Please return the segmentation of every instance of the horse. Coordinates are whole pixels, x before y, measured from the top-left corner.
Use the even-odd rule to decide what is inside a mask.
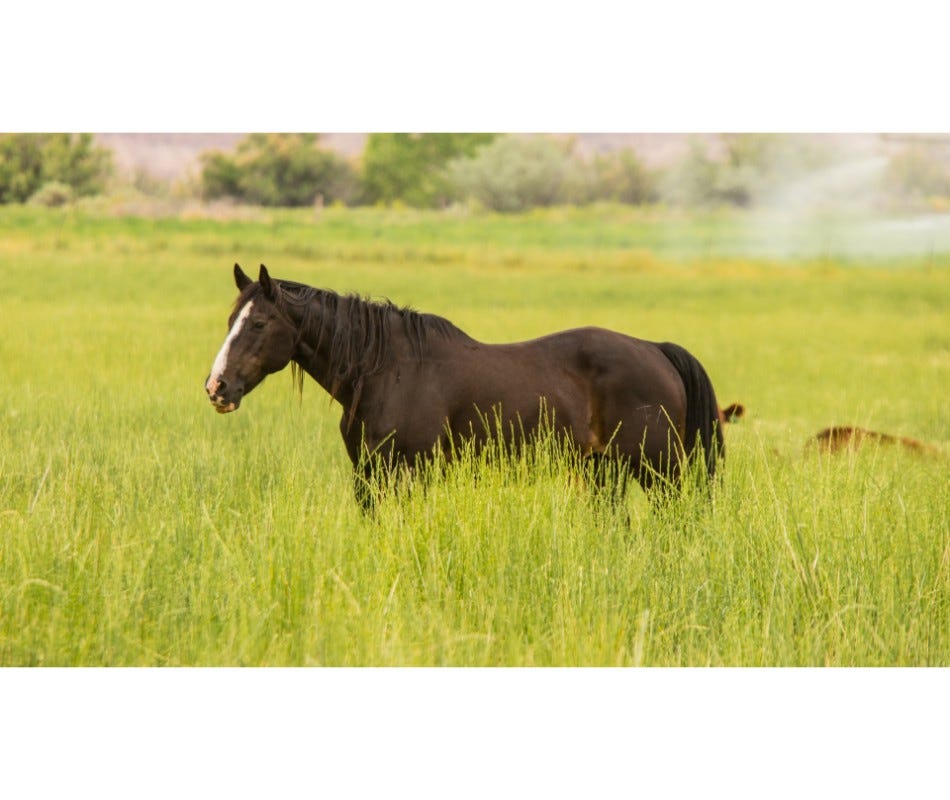
[[[379,478],[401,466],[412,470],[441,452],[448,460],[466,444],[478,449],[502,439],[512,446],[534,440],[548,423],[573,452],[594,463],[616,500],[623,498],[629,474],[653,497],[663,494],[660,488],[682,486],[687,466],[696,461],[701,483],[710,484],[724,453],[720,411],[710,379],[698,360],[678,344],[650,342],[598,327],[582,327],[515,343],[481,343],[444,318],[380,301],[271,277],[262,263],[256,282],[235,263],[233,276],[239,292],[228,321],[228,332],[204,385],[211,403],[218,413],[232,413],[262,380],[290,365],[299,392],[306,373],[343,407],[339,430],[354,470],[356,498],[365,511],[373,508]]]
[[[820,450],[832,453],[836,453],[847,450],[855,450],[868,441],[889,445],[897,445],[921,453],[938,453],[937,448],[913,438],[888,434],[853,426],[832,426],[822,430],[806,443],[806,447],[816,447]]]

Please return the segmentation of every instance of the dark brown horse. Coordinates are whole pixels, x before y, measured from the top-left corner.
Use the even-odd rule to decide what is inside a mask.
[[[645,341],[594,326],[570,330],[515,344],[483,344],[441,317],[270,277],[263,264],[256,282],[235,265],[234,276],[240,293],[228,322],[229,331],[206,382],[206,390],[217,412],[236,411],[244,397],[267,376],[291,364],[300,387],[304,371],[342,405],[341,433],[356,472],[358,498],[365,507],[373,501],[367,488],[376,468],[413,465],[440,450],[448,456],[467,441],[479,446],[499,434],[516,444],[548,423],[579,455],[593,458],[612,475],[632,474],[647,489],[679,482],[690,459],[701,458],[702,472],[711,478],[724,451],[717,402],[709,378],[700,363],[679,345]],[[616,488],[622,498],[625,479]]]

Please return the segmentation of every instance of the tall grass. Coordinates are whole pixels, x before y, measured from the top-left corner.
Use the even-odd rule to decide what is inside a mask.
[[[340,216],[341,233],[298,215],[276,215],[267,223],[112,220],[31,209],[0,221],[0,305],[0,665],[945,665],[950,662],[950,528],[946,458],[879,445],[832,456],[804,447],[807,437],[828,424],[850,422],[927,440],[945,452],[950,436],[944,401],[950,355],[947,272],[934,266],[847,269],[832,262],[794,267],[739,260],[679,264],[645,256],[635,265],[625,247],[568,226],[597,226],[593,219],[548,221],[553,244],[535,244],[528,263],[516,242],[487,251],[478,218],[441,249],[424,238],[402,240],[377,218]],[[275,274],[343,290],[358,289],[448,316],[479,339],[518,339],[577,324],[600,324],[649,338],[679,340],[705,363],[722,401],[744,400],[751,417],[726,431],[727,461],[710,500],[689,494],[676,503],[654,505],[635,487],[621,510],[599,503],[571,463],[547,446],[495,461],[464,453],[430,479],[389,491],[371,517],[359,513],[337,425],[339,411],[312,382],[298,401],[288,375],[270,377],[232,416],[218,417],[208,406],[201,384],[222,337],[233,292],[228,273],[233,260],[266,262]],[[504,222],[511,232],[545,228],[533,216]],[[309,240],[322,255],[289,252]]]

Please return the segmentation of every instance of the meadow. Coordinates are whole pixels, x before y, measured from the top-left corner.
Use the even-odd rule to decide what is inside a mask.
[[[864,236],[875,224],[861,219],[844,231],[824,219],[804,228],[738,214],[692,214],[606,206],[540,211],[517,216],[401,210],[237,211],[222,215],[114,216],[103,209],[0,208],[0,665],[511,666],[909,666],[950,664],[950,413],[950,250],[940,238],[906,247]],[[350,469],[338,432],[339,408],[311,381],[298,399],[288,373],[271,376],[230,416],[214,414],[202,382],[226,332],[235,260],[253,274],[261,261],[278,277],[379,297],[445,316],[478,339],[505,342],[590,323],[687,347],[708,370],[721,404],[742,401],[748,416],[726,430],[726,462],[710,503],[691,495],[659,508],[633,489],[624,515],[597,508],[565,462],[544,449],[501,465],[462,459],[437,480],[390,495],[374,516],[362,516],[352,496]],[[805,445],[816,432],[832,424],[852,424],[928,442],[935,453],[874,444],[832,456]]]

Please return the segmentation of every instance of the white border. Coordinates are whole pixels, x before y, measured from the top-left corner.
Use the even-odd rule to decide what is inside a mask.
[[[725,669],[337,670],[57,670],[23,669],[3,672],[0,744],[4,765],[0,786],[5,796],[188,797],[492,797],[919,797],[945,785],[945,739],[937,729],[950,711],[946,670]]]
[[[265,6],[172,0],[130,12],[121,4],[92,0],[82,4],[38,0],[13,5],[4,12],[5,41],[0,56],[4,85],[0,130],[199,132],[272,130],[367,131],[393,130],[602,131],[947,131],[945,23],[938,3],[915,0],[883,5],[809,0],[765,4],[748,0],[639,2],[536,5],[495,0],[452,4],[422,0],[326,3],[310,9],[290,0],[273,0]]]

